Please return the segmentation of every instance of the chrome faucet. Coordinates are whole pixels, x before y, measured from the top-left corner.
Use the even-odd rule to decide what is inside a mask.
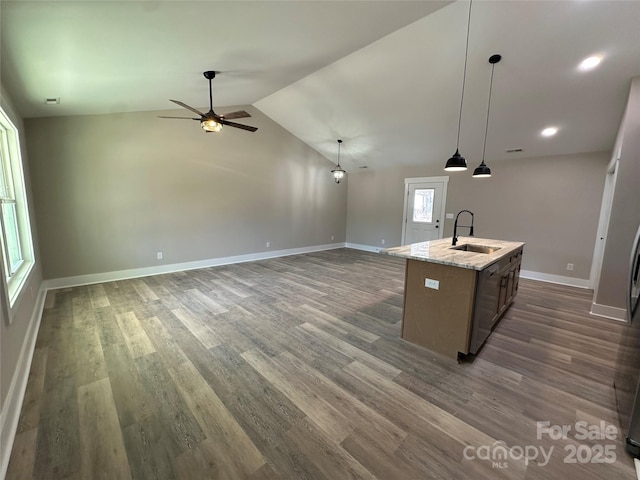
[[[471,211],[467,210],[461,210],[456,216],[454,224],[454,228],[453,235],[452,244],[454,247],[457,243],[458,238],[457,235],[458,221],[458,217],[464,212],[468,212],[471,216],[471,225],[467,226],[461,225],[459,226],[462,227],[469,228],[469,236],[474,236],[474,215]]]

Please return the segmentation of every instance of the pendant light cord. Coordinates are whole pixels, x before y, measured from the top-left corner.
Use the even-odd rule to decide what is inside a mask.
[[[494,73],[495,63],[492,63],[492,67],[490,81],[489,95],[486,120],[485,133],[484,144],[483,146],[482,163],[480,164],[484,165],[486,147],[488,130],[489,122],[489,115],[491,102],[492,90],[493,77]]]
[[[465,56],[463,75],[463,79],[461,99],[459,114],[458,130],[457,137],[456,149],[460,148],[459,147],[459,142],[461,125],[461,121],[463,105],[464,94],[465,90],[466,76],[467,63],[469,43],[469,36],[471,16],[472,0],[470,0],[469,4],[469,8],[466,39]]]

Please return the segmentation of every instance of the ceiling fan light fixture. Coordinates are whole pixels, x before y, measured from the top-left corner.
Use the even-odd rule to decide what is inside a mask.
[[[216,119],[205,119],[201,121],[201,126],[205,131],[210,132],[218,132],[222,130],[223,125],[215,120]]]
[[[178,100],[170,99],[170,101],[198,115],[199,118],[165,116],[159,116],[159,118],[184,119],[189,120],[196,120],[200,121],[201,128],[207,132],[218,132],[222,130],[223,125],[241,129],[252,132],[258,131],[258,128],[247,125],[229,121],[229,119],[246,118],[252,115],[243,110],[220,115],[216,114],[213,109],[212,80],[216,75],[216,71],[205,71],[203,74],[208,81],[209,85],[209,111],[204,113]]]
[[[338,145],[338,154],[336,167],[332,170],[331,171],[332,174],[336,183],[339,184],[341,179],[343,178],[346,172],[340,165],[340,152],[342,140],[338,139],[337,141]]]

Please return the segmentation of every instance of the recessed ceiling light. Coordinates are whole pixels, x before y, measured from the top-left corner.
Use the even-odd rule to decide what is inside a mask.
[[[588,71],[593,69],[599,65],[603,57],[599,56],[590,56],[582,61],[577,68],[581,71]]]
[[[547,127],[541,131],[541,135],[546,137],[550,137],[556,134],[558,130],[558,128],[556,127]]]

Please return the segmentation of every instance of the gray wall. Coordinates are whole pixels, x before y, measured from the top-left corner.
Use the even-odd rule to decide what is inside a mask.
[[[12,380],[18,364],[21,349],[25,343],[28,329],[35,308],[38,293],[42,279],[42,275],[37,246],[37,234],[32,214],[31,216],[32,235],[34,242],[36,263],[29,277],[21,295],[16,301],[12,310],[12,322],[9,326],[8,319],[2,313],[0,321],[0,350],[1,354],[0,387],[0,408],[4,410]],[[27,153],[25,147],[25,138],[22,120],[13,108],[7,92],[2,88],[0,98],[0,104],[5,112],[10,118],[19,131],[24,174],[26,183],[29,207],[33,208],[33,204],[29,179],[29,170],[27,162]],[[0,289],[4,289],[4,282],[0,282]],[[2,441],[7,433],[3,432]],[[0,298],[5,294],[4,290]]]
[[[489,163],[493,173],[489,179],[472,179],[472,167],[466,172],[444,172],[443,166],[400,168],[350,173],[349,184],[347,222],[347,242],[381,247],[381,240],[386,239],[385,246],[399,245],[401,241],[404,185],[404,179],[412,177],[449,176],[446,212],[455,213],[462,209],[469,209],[475,213],[476,236],[526,242],[523,269],[547,274],[588,280],[590,274],[607,164],[610,158],[609,152],[514,160]],[[444,237],[452,236],[453,220],[445,220]],[[574,271],[566,271],[567,262],[574,264]]]
[[[251,106],[241,106],[253,116],[240,122],[260,127],[256,134],[227,127],[219,134],[205,133],[195,121],[158,119],[157,115],[189,115],[182,111],[152,112],[31,119],[25,121],[43,263],[44,277],[48,279],[170,264],[345,241],[347,181],[335,185],[330,172],[333,164]],[[156,260],[157,251],[163,251],[164,260]]]
[[[607,234],[601,274],[595,303],[626,309],[626,292],[629,273],[630,252],[633,240],[640,223],[640,77],[635,77],[632,82],[627,107],[622,120],[615,151],[621,147],[617,178],[613,197],[610,221]]]

